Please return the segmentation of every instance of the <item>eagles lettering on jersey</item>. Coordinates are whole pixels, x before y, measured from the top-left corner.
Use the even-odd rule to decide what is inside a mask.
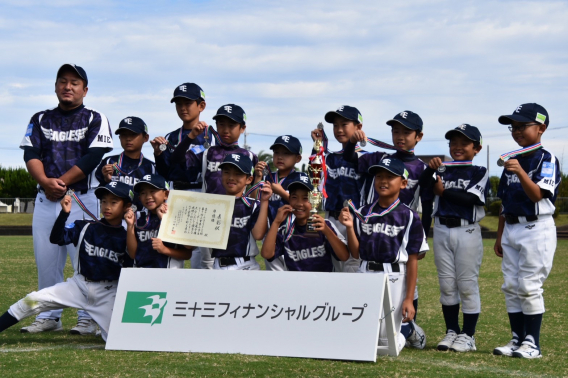
[[[160,253],[153,249],[152,244],[152,238],[157,238],[161,221],[157,215],[150,213],[150,219],[148,224],[144,229],[136,228],[135,230],[135,234],[138,244],[135,257],[135,266],[145,268],[183,268],[184,260],[178,260]],[[138,214],[137,226],[142,227],[146,224],[147,214],[146,212],[139,212]],[[164,243],[165,245],[173,247],[175,245],[168,243]]]
[[[258,163],[258,159],[256,155],[250,151],[237,146],[231,146],[227,147],[221,146],[213,146],[201,153],[196,153],[190,149],[186,154],[186,159],[187,169],[191,171],[195,177],[200,173],[204,176],[205,184],[205,192],[215,194],[227,194],[221,182],[222,173],[219,169],[219,166],[227,155],[233,153],[239,153],[247,155],[250,157],[254,166]],[[202,161],[206,156],[206,162]]]
[[[122,227],[113,227],[108,225],[104,219],[100,222],[94,222],[78,220],[64,228],[64,244],[74,244],[78,250],[76,267],[77,272],[89,279],[94,281],[107,280],[117,280],[120,274],[120,270],[123,266],[127,267],[132,265],[132,261],[126,251],[126,230]]]
[[[27,147],[37,149],[42,161],[47,178],[59,178],[76,164],[84,156],[88,153],[90,148],[104,148],[107,152],[112,150],[113,144],[109,122],[103,114],[82,105],[77,108],[67,112],[62,110],[58,107],[53,109],[38,112],[31,118],[20,146],[23,149]],[[78,191],[88,189],[90,185],[90,172],[86,172],[88,176],[69,186],[69,188]]]
[[[479,166],[448,166],[444,173],[436,173],[442,180],[444,186],[444,190],[471,193],[477,196],[481,203],[485,204],[487,194],[489,188],[487,184],[489,179],[487,169]],[[477,205],[471,206],[449,201],[443,197],[435,196],[433,216],[441,217],[451,217],[465,219],[471,222],[479,222],[485,215],[485,211],[483,205]]]
[[[122,169],[127,172],[131,172],[131,174],[127,176],[122,174],[118,175],[115,169],[113,169],[113,174],[110,181],[120,181],[132,187],[146,175],[151,174],[155,174],[156,172],[155,164],[148,159],[144,158],[142,164],[138,168],[139,159],[132,159],[125,155],[123,156]],[[120,155],[116,155],[104,158],[95,170],[95,176],[101,186],[107,185],[106,184],[102,170],[105,165],[117,163],[119,161]],[[133,203],[138,209],[144,208],[136,194]]]
[[[277,236],[274,256],[271,261],[283,255],[286,266],[289,271],[300,271],[329,272],[333,272],[333,264],[332,260],[337,258],[330,244],[325,236],[321,232],[313,233],[306,233],[306,226],[301,226],[296,224],[292,237],[287,241],[285,241],[285,226],[280,226]],[[340,239],[345,244],[346,240],[332,223],[326,220],[327,225]]]
[[[555,209],[554,203],[555,203],[561,178],[561,173],[559,167],[559,160],[549,150],[542,148],[529,155],[522,155],[516,158],[524,171],[526,171],[532,182],[536,183],[541,189],[545,196],[539,202],[535,203],[529,198],[523,189],[517,175],[505,169],[502,174],[499,185],[498,193],[498,197],[502,199],[503,213],[505,214],[518,216],[539,215],[550,215],[554,213]]]
[[[156,159],[158,173],[169,181],[181,181],[191,183],[197,183],[198,179],[198,175],[188,169],[184,163],[175,163],[171,161],[171,157],[174,150],[171,146],[177,146],[180,141],[178,140],[180,130],[182,130],[182,138],[185,138],[192,130],[180,128],[173,131],[165,136],[165,138],[170,144],[166,150]],[[205,140],[203,132],[195,138],[194,144],[190,145],[189,150],[194,150],[194,152],[199,153],[205,150],[203,144]],[[213,140],[211,133],[210,134],[209,142]]]
[[[351,199],[355,204],[359,204],[364,180],[357,172],[356,164],[348,162],[343,158],[343,154],[329,153],[325,155],[328,175],[326,182],[326,190],[330,195],[324,201],[324,209],[327,211],[340,211],[343,207],[344,201]],[[359,152],[361,155],[363,152]]]
[[[360,245],[359,248],[360,258],[364,260],[385,263],[407,263],[409,255],[427,251],[428,247],[420,219],[417,213],[403,204],[400,204],[389,213],[383,216],[370,218],[367,224],[355,217],[355,230]],[[371,205],[367,205],[359,210],[362,214],[367,214]],[[385,210],[377,204],[373,209],[373,212],[379,213]]]
[[[369,167],[375,165],[384,158],[388,156],[394,156],[403,162],[409,175],[407,180],[408,182],[406,187],[400,191],[399,198],[404,204],[414,210],[418,209],[419,197],[423,201],[431,201],[434,197],[433,192],[431,188],[422,188],[418,185],[419,179],[421,175],[427,166],[422,160],[418,159],[415,155],[398,152],[392,154],[388,154],[384,152],[376,152],[372,153],[368,153],[359,157],[358,162],[358,170],[364,178],[364,204],[371,204],[379,197],[374,188],[374,176],[367,174]]]
[[[249,198],[251,205],[249,208],[240,198],[236,198],[235,201],[233,216],[226,250],[212,249],[212,257],[235,257],[256,256],[259,252],[256,242],[251,233],[257,221],[260,209],[260,202]]]

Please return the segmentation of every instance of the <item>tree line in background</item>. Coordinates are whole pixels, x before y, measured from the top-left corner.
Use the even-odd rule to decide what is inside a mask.
[[[9,167],[7,168],[0,166],[0,198],[35,198],[37,191],[37,184],[25,168],[15,168]],[[568,197],[568,174],[563,173],[558,195],[558,197]],[[491,175],[490,180],[489,197],[493,198],[497,196],[497,190],[500,177]],[[269,165],[272,171],[276,169],[272,163],[272,154],[261,150],[258,155],[260,161],[266,161]],[[498,209],[500,205],[500,201],[493,201],[488,207],[489,212],[493,215],[497,215]],[[566,206],[556,206],[558,207],[567,207],[561,209],[559,208],[560,212],[568,212],[568,201],[565,201]],[[305,163],[301,167],[296,168],[307,173],[307,167]]]

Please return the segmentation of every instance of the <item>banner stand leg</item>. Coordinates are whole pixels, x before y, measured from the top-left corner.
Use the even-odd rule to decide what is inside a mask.
[[[384,285],[383,301],[384,319],[379,321],[379,332],[381,327],[386,325],[386,329],[388,344],[387,346],[377,346],[377,355],[387,355],[397,357],[400,352],[397,348],[396,334],[394,316],[394,308],[388,283],[388,274],[384,274]]]

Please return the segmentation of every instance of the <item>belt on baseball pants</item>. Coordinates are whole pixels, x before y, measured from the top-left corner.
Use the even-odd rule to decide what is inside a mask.
[[[183,181],[173,181],[173,189],[178,190],[200,189],[202,188],[202,184],[200,183],[191,183]]]
[[[237,264],[236,261],[235,257],[218,257],[219,265],[220,267],[224,267]],[[251,257],[250,256],[246,256],[241,258],[245,261],[250,261],[251,259]]]
[[[461,227],[462,225],[462,218],[450,217],[438,217],[439,222],[441,225],[445,225],[448,228],[452,228]],[[472,222],[465,220],[468,224],[472,224]]]
[[[538,220],[538,216],[534,215],[531,215],[523,217],[509,215],[505,215],[505,219],[506,223],[511,224],[515,224],[523,222],[521,218],[525,218],[526,222],[530,222]]]
[[[88,193],[88,189],[83,189],[85,190],[77,191],[75,192],[78,193],[82,195],[86,194]],[[41,193],[45,193],[45,191],[42,187],[38,187],[38,192]]]
[[[373,261],[367,261],[367,270],[370,271],[385,271],[385,269],[384,265],[389,264],[387,263],[381,263]],[[392,271],[393,272],[400,273],[401,269],[400,268],[400,264],[396,263],[390,263]]]
[[[118,280],[92,280],[88,278],[81,274],[77,275],[77,277],[83,278],[84,282],[99,283],[114,283]]]

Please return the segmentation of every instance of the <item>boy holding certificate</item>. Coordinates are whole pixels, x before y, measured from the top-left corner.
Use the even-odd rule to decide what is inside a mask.
[[[227,248],[223,250],[217,249],[212,249],[212,256],[214,260],[214,269],[227,270],[261,270],[259,266],[254,257],[259,253],[256,241],[263,239],[267,231],[268,219],[268,203],[272,193],[271,185],[266,182],[260,182],[243,195],[246,186],[252,183],[253,179],[252,173],[253,167],[252,161],[247,155],[239,153],[232,153],[227,155],[219,166],[222,175],[221,180],[226,195],[231,195],[236,197]],[[261,193],[260,201],[247,197],[247,195],[258,187]]]
[[[192,251],[182,246],[164,242],[157,238],[163,214],[167,211],[166,203],[169,193],[169,185],[161,175],[145,175],[134,187],[134,191],[138,193],[140,201],[147,211],[139,213],[143,215],[140,219],[136,219],[135,213],[130,208],[124,216],[127,226],[127,245],[128,253],[135,263],[135,267],[154,268],[183,268],[185,260],[191,259]]]

